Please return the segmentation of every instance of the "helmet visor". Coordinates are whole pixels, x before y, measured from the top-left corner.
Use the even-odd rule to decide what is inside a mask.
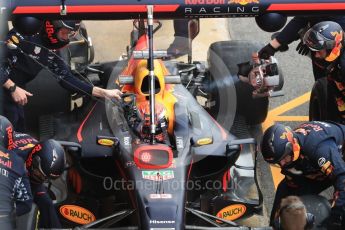
[[[63,20],[59,21],[61,22],[61,27],[67,28],[72,30],[75,31],[79,30],[80,26],[80,21],[68,20]]]
[[[325,49],[325,38],[318,32],[312,29],[311,29],[307,31],[303,38],[303,43],[308,46],[311,51],[319,51]]]
[[[70,31],[68,35],[68,37],[69,39],[73,38],[78,34],[80,27],[80,21],[72,21],[74,20],[68,21],[69,20],[65,21],[61,21],[62,23],[63,28],[69,29]]]
[[[289,155],[292,156],[293,154],[293,147],[292,143],[288,141],[286,144],[284,151],[284,152],[279,159],[276,159],[274,163],[280,165],[280,161],[282,161],[285,157]]]
[[[61,28],[58,33],[57,36],[60,41],[69,41],[75,37],[78,33],[78,31],[74,31],[70,29],[66,28]]]
[[[271,164],[275,164],[279,165],[280,161],[286,157],[288,155],[294,156],[293,155],[293,147],[292,140],[288,137],[287,136],[288,140],[285,145],[284,150],[285,151],[281,154],[275,154],[275,157],[267,158],[264,159]]]

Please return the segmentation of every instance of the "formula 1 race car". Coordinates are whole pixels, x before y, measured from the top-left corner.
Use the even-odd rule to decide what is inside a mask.
[[[274,90],[282,88],[282,78],[274,58],[251,65],[251,70],[248,76],[237,77],[237,64],[251,59],[251,55],[261,44],[242,41],[216,42],[210,46],[208,63],[194,62],[183,63],[171,60],[168,51],[154,49],[150,42],[155,31],[161,27],[160,21],[138,19],[133,21],[132,41],[125,59],[109,63],[90,64],[93,50],[88,38],[86,28],[82,27],[80,35],[61,55],[71,63],[76,75],[93,84],[109,88],[120,88],[123,93],[121,101],[101,101],[78,95],[70,95],[57,85],[53,77],[46,77],[47,73],[42,73],[27,88],[39,97],[31,99],[26,112],[31,133],[40,139],[53,138],[61,141],[68,155],[68,167],[63,177],[53,182],[50,187],[64,227],[74,227],[85,223],[87,227],[136,227],[140,229],[179,229],[201,227],[215,227],[238,226],[234,221],[262,213],[262,197],[256,178],[256,141],[249,132],[248,125],[260,124],[266,118],[268,106],[268,96],[278,93]],[[199,33],[199,20],[190,20],[189,25],[190,42]],[[55,95],[59,95],[59,100],[54,100]]]
[[[123,92],[122,101],[103,101],[76,94],[72,95],[60,87],[50,73],[42,72],[27,87],[35,95],[26,108],[27,126],[32,134],[40,139],[55,138],[65,147],[68,161],[66,170],[61,178],[50,183],[49,188],[64,227],[138,229],[200,229],[237,227],[242,228],[237,221],[262,212],[262,196],[256,176],[256,141],[258,130],[254,127],[263,122],[268,114],[268,96],[279,96],[283,83],[283,77],[275,59],[250,63],[251,70],[247,76],[237,76],[238,64],[250,61],[252,56],[264,44],[246,41],[225,41],[213,43],[208,49],[208,63],[193,61],[191,51],[187,63],[173,61],[167,51],[154,49],[152,36],[160,27],[159,21],[153,22],[153,7],[149,6],[142,12],[142,7],[126,17],[136,18],[133,22],[134,27],[126,55],[123,59],[105,63],[92,63],[93,49],[85,27],[81,28],[80,37],[62,52],[62,57],[70,64],[76,76],[92,84],[106,88],[119,88]],[[194,19],[189,22],[189,46],[200,30],[198,20]],[[27,229],[35,224],[36,213],[34,209],[23,224]],[[251,9],[246,15],[255,13],[255,1],[244,1],[245,10]],[[198,1],[185,1],[185,5],[201,7]],[[12,12],[26,12],[23,8],[18,7]],[[67,9],[62,1],[61,13]],[[213,9],[207,7],[198,13]],[[90,11],[90,19],[95,15]]]

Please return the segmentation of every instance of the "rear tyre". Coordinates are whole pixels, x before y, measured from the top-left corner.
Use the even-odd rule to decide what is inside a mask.
[[[71,100],[70,93],[66,90],[60,86],[55,76],[51,73],[43,69],[36,78],[27,84],[26,90],[32,93],[34,95],[29,98],[28,104],[24,107],[25,111],[25,116],[26,128],[28,132],[32,135],[37,138],[41,137],[40,131],[40,127],[42,124],[40,117],[50,115],[57,113],[66,112],[70,112]]]

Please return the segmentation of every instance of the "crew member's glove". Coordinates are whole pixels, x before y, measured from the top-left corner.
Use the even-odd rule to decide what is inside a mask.
[[[271,56],[275,56],[273,55],[279,50],[277,49],[276,49],[269,43],[261,49],[258,53],[259,58],[262,59],[269,59]]]
[[[327,229],[330,230],[339,230],[344,229],[345,225],[345,215],[344,211],[342,207],[338,207],[336,206],[331,209],[331,214],[328,221]]]
[[[310,51],[310,50],[307,45],[305,45],[301,40],[300,43],[297,45],[296,50],[296,52],[297,50],[299,54],[304,55],[308,55]]]

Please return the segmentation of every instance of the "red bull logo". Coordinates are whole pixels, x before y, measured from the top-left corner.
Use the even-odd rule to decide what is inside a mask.
[[[6,128],[8,140],[8,149],[11,150],[16,146],[14,146],[13,137],[13,130],[11,126],[10,126]]]
[[[35,139],[31,138],[24,138],[26,139],[22,139],[16,140],[14,142],[15,146],[23,146],[28,144],[32,144],[30,143],[35,144],[37,141]],[[17,137],[17,135],[14,136]]]
[[[2,165],[8,168],[12,168],[12,161],[9,160],[5,161],[1,159],[0,160],[0,165]]]
[[[55,32],[54,27],[51,23],[50,21],[46,21],[45,26],[46,24],[46,28],[45,28],[48,38],[49,39],[52,44],[53,42],[53,44],[58,42],[58,40],[57,39],[53,37],[54,33]]]
[[[4,166],[8,168],[12,168],[12,162],[13,161],[9,160],[9,153],[5,153],[1,151],[0,152],[0,165]],[[3,160],[2,158],[6,158],[8,160]]]
[[[201,5],[210,4],[217,5],[226,4],[226,0],[185,0],[185,4],[190,5]]]
[[[27,160],[26,163],[26,167],[29,168],[31,166],[32,162],[32,158],[33,154],[37,153],[36,152],[41,150],[42,148],[42,146],[40,145],[36,145],[38,146],[35,146],[29,155]]]
[[[259,4],[259,0],[228,0],[228,4],[236,4],[245,5],[253,3]]]

